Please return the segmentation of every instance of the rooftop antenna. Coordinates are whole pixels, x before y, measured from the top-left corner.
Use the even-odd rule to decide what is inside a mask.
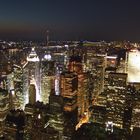
[[[47,30],[46,34],[47,32],[47,44],[46,44],[48,48],[49,44],[49,30]]]

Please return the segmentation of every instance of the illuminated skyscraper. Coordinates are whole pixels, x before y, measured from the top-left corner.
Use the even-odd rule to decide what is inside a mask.
[[[40,100],[41,96],[40,98],[40,62],[39,58],[36,53],[35,48],[32,48],[32,50],[28,57],[27,58],[28,64],[27,64],[25,69],[27,70],[28,82],[28,88],[27,86],[28,91],[27,92],[29,91],[29,87],[32,82],[33,81],[34,81],[36,92],[36,101]],[[26,101],[27,103],[29,102],[27,101]],[[29,96],[28,99],[29,101]]]
[[[103,93],[104,87],[104,80],[105,74],[106,60],[106,56],[105,54],[101,55],[103,54],[99,55],[101,54],[97,54],[93,56],[90,63],[91,67],[91,72],[93,77],[94,83],[93,87],[94,86],[92,97],[93,100],[95,100],[102,91]]]
[[[70,112],[74,111],[77,107],[77,100],[78,84],[78,79],[77,74],[70,72],[63,72],[61,75],[61,96],[63,97],[64,103],[64,111],[69,112]]]
[[[24,102],[23,109],[28,102],[29,104],[29,78],[28,67],[25,67],[28,65],[26,65],[23,70],[23,94],[25,95],[24,98]]]
[[[132,127],[139,127],[140,129],[140,116],[139,118],[140,114],[140,103],[138,100],[137,102],[136,100],[135,105],[133,109],[133,110],[132,114],[133,112],[132,116],[133,114],[132,119]]]
[[[87,94],[87,87],[86,87],[87,85],[87,81],[86,74],[78,74],[78,83],[79,81],[78,86],[78,114],[80,117],[85,113],[83,112],[87,111],[88,107],[86,104],[87,101],[88,103]]]
[[[68,67],[70,71],[74,73],[74,72],[77,73],[78,77],[78,85],[77,100],[78,114],[78,118],[79,124],[76,126],[79,127],[84,121],[84,123],[88,121],[88,117],[89,113],[88,114],[89,102],[89,96],[91,99],[91,90],[90,86],[91,82],[90,83],[91,74],[89,77],[89,73],[84,69],[84,60],[85,54],[84,56],[85,51],[84,53],[80,48],[76,50],[73,50],[72,56],[70,56],[69,64]]]
[[[46,54],[42,60],[41,63],[41,70],[40,68],[41,74],[41,101],[45,104],[49,102],[49,98],[51,91],[52,88],[54,83],[53,84],[54,80],[54,76],[55,70],[54,61],[51,60],[51,56],[50,54]]]
[[[52,91],[51,95],[49,97],[49,102],[50,112],[49,125],[59,132],[59,140],[61,140],[61,139],[63,140],[63,136],[64,126],[65,126],[64,123],[63,107],[63,97],[59,95],[55,95],[54,91]]]
[[[10,82],[13,82],[13,85],[11,84],[10,92],[12,93],[13,103],[13,108],[17,109],[21,108],[23,109],[25,104],[24,104],[26,99],[26,95],[23,91],[23,79],[22,81],[23,77],[23,72],[21,67],[19,66],[14,66],[14,68],[13,72],[11,76],[12,80],[11,78],[12,81]]]
[[[135,127],[140,128],[140,89],[136,89],[134,86],[134,91],[132,87],[130,91],[132,95],[131,98],[131,103],[129,104],[132,104],[132,108],[133,106],[132,111],[132,117],[131,128],[135,129],[133,128]]]
[[[131,82],[135,82],[139,83],[140,81],[140,51],[136,49],[133,49],[129,51],[126,56],[127,56],[126,59],[127,57],[126,61],[127,65],[126,67],[126,71],[128,74],[128,80],[126,81],[133,83]]]
[[[3,134],[4,128],[4,122],[7,114],[10,106],[9,107],[10,103],[10,97],[8,91],[4,89],[0,88],[0,138]]]
[[[93,107],[91,111],[91,116],[90,114],[91,118],[90,117],[91,121],[95,122],[98,123],[96,122],[103,124],[105,124],[106,118],[106,112],[107,114],[106,107],[106,101],[107,103],[106,96],[107,96],[106,93],[102,92],[98,97],[95,101],[94,99],[94,102]]]
[[[121,128],[123,127],[123,121],[125,109],[126,90],[126,86],[127,74],[125,73],[110,73],[108,79],[108,85],[106,89],[105,88],[105,92],[107,95],[107,120],[108,122],[112,122],[115,125]]]
[[[49,97],[49,102],[50,116],[49,123],[55,130],[59,131],[59,139],[62,140],[66,139],[70,140],[73,133],[75,129],[75,127],[77,123],[77,98],[78,80],[77,75],[73,73],[69,72],[64,72],[62,73],[57,75],[56,78],[58,78],[56,84],[55,90],[52,90],[52,91]],[[61,86],[61,91],[60,89]]]

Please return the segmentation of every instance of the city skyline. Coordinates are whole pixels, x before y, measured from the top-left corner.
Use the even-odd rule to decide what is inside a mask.
[[[19,42],[0,41],[0,54],[1,61],[0,66],[0,118],[0,138],[10,140],[42,140],[40,139],[49,140],[78,140],[76,139],[90,140],[101,139],[120,140],[124,139],[129,140],[139,140],[140,125],[139,121],[140,111],[140,89],[139,70],[140,62],[138,61],[140,57],[139,43],[113,42],[94,42],[78,43],[78,41],[61,41],[57,42],[52,46],[45,46],[44,43],[40,43],[36,46],[33,46],[33,43],[27,41]]]
[[[140,23],[139,14],[140,12],[139,7],[140,1],[132,1],[128,0],[120,1],[113,1],[109,0],[105,1],[100,0],[87,1],[81,0],[73,1],[75,0],[68,1],[60,0],[62,1],[57,1],[41,0],[43,1],[35,0],[26,1],[28,0],[21,1],[15,0],[12,1],[8,0],[2,0],[0,6],[0,39],[19,40],[46,40],[47,29],[50,33],[50,40],[93,40],[91,41],[100,40],[116,40],[121,41],[126,40],[135,41],[139,41],[139,36],[140,32],[139,23]]]

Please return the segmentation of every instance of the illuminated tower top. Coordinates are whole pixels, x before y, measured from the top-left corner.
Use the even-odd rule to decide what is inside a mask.
[[[27,58],[27,61],[34,62],[38,62],[39,60],[39,59],[36,52],[34,46],[31,51],[31,52]]]
[[[46,53],[42,59],[42,61],[51,61],[52,59],[52,57],[49,51],[48,53]]]

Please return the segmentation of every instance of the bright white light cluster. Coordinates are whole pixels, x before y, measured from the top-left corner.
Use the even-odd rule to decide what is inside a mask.
[[[128,54],[128,64],[127,68],[128,78],[128,82],[140,82],[140,50],[139,52],[136,48],[135,50],[131,50]]]
[[[46,54],[44,57],[44,59],[50,61],[51,59],[51,55],[50,54]]]
[[[32,48],[32,50],[28,57],[27,56],[27,61],[30,61],[35,62],[39,61],[39,59],[35,51],[35,48]]]
[[[114,132],[113,131],[113,122],[112,121],[108,121],[107,123],[106,121],[106,131]]]

